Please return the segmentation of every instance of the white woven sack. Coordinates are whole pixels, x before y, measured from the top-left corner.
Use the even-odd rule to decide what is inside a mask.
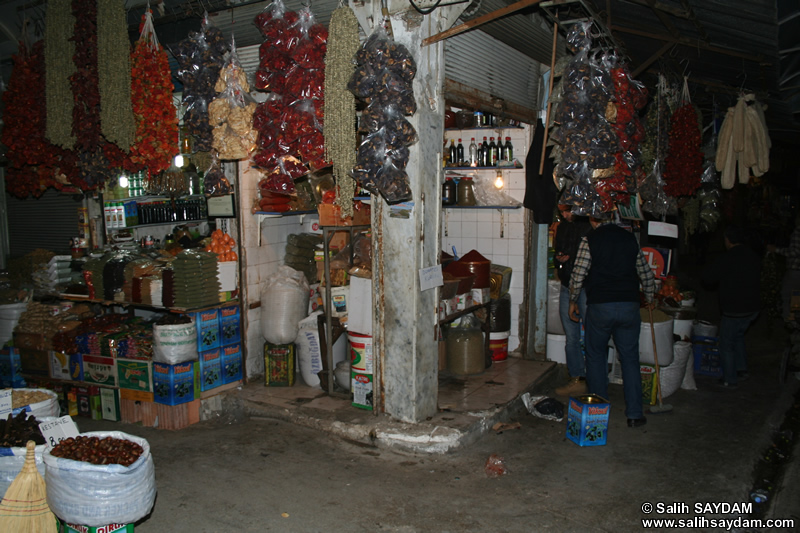
[[[677,391],[680,386],[684,376],[687,360],[692,352],[692,347],[690,342],[680,341],[673,344],[673,351],[674,355],[672,363],[665,367],[660,367],[659,372],[662,397],[667,397]],[[687,350],[685,345],[689,345]]]
[[[298,334],[299,322],[307,316],[309,296],[309,288],[304,274],[288,266],[284,265],[278,268],[278,272],[266,283],[261,292],[261,313],[260,322],[262,335],[267,342],[273,344],[288,344],[294,342]]]
[[[58,417],[60,412],[57,394],[53,391],[46,389],[18,388],[13,391],[24,392],[22,391],[44,393],[48,395],[49,399],[13,409],[12,414],[15,416],[21,412],[24,411],[40,420],[46,417]]]
[[[680,349],[687,352],[687,357],[683,376],[680,388],[688,390],[697,390],[696,383],[694,377],[694,360],[693,345],[689,342],[684,341],[676,343],[676,347],[679,343],[681,345]],[[678,354],[676,350],[676,356]]]
[[[153,361],[173,365],[198,359],[196,322],[192,317],[192,323],[186,324],[153,325]]]
[[[322,314],[321,311],[316,311],[304,319],[299,322],[299,330],[295,341],[297,352],[299,369],[304,382],[311,387],[320,387],[320,380],[318,374],[322,369],[322,357],[318,326],[318,316]]]
[[[0,500],[21,470],[25,462],[27,451],[26,447],[0,447]],[[47,445],[37,445],[34,450],[36,467],[43,478],[45,475],[45,466],[43,460],[43,452]],[[56,417],[36,417],[39,423],[54,421]]]
[[[99,465],[52,456],[49,445],[44,451],[43,458],[46,468],[45,478],[48,504],[53,513],[66,522],[96,527],[114,523],[133,523],[147,515],[152,508],[156,494],[154,466],[148,442],[144,439],[118,431],[81,433],[82,436],[110,437],[134,442],[143,447],[143,454],[130,467],[117,464]]]

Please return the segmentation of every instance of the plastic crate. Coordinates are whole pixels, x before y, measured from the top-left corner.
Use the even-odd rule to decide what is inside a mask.
[[[696,336],[692,338],[694,365],[694,371],[695,375],[702,375],[714,377],[722,377],[722,364],[719,350],[717,337],[710,337]]]

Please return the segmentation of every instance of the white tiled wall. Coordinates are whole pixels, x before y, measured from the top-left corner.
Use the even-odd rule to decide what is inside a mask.
[[[511,333],[509,339],[509,352],[516,349],[520,346],[519,331],[519,307],[523,300],[524,281],[523,277],[525,256],[524,207],[517,209],[443,209],[442,231],[441,235],[442,249],[450,254],[454,245],[460,257],[474,249],[495,264],[511,267],[513,271],[510,288],[511,302]],[[521,203],[525,193],[525,169],[503,169],[504,192]],[[511,137],[515,159],[524,164],[530,142],[530,128],[523,129],[502,129],[503,137]],[[448,143],[450,138],[461,139],[495,134],[496,130],[464,130],[445,132]],[[495,180],[496,170],[477,171],[480,177]]]

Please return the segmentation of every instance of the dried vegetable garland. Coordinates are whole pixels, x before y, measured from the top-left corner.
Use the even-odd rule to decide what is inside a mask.
[[[254,165],[263,171],[264,177],[259,182],[259,190],[295,194],[294,180],[314,169],[326,166],[324,150],[323,121],[325,56],[328,37],[328,30],[316,21],[310,9],[306,6],[297,12],[286,12],[282,0],[276,0],[256,17],[255,23],[266,40],[260,47],[259,62],[255,80],[255,89],[271,92],[266,101],[258,105],[254,117],[254,126],[259,132],[258,149],[253,158]]]
[[[74,146],[75,138],[72,132],[73,96],[69,80],[76,70],[73,60],[75,45],[72,35],[75,25],[75,19],[72,13],[71,0],[50,0],[47,5],[44,41],[44,53],[46,69],[45,92],[47,112],[46,136],[49,141],[58,146],[69,149]]]
[[[144,16],[139,38],[131,55],[131,97],[136,129],[135,141],[130,150],[130,156],[133,163],[141,168],[146,168],[152,176],[169,168],[174,157],[178,152],[178,122],[172,95],[173,87],[167,54],[157,41],[152,21],[152,14],[149,10]]]
[[[60,171],[61,167],[74,167],[73,154],[51,144],[44,136],[47,107],[40,105],[39,96],[30,88],[44,86],[44,55],[43,44],[40,40],[30,50],[21,42],[19,46],[19,52],[13,56],[13,68],[8,86],[2,97],[5,108],[3,119],[4,124],[0,140],[7,148],[6,154],[8,161],[5,177],[7,191],[20,199],[31,195],[38,197],[50,186],[61,189],[66,181]]]
[[[663,178],[665,182],[664,192],[668,195],[674,197],[692,195],[700,186],[703,169],[703,155],[701,151],[701,133],[696,110],[688,99],[688,89],[684,86],[684,104],[676,110],[672,117],[669,136],[669,151],[665,163]]]
[[[347,6],[341,6],[333,12],[330,19],[327,53],[325,59],[325,126],[323,131],[325,140],[325,157],[333,164],[333,173],[337,186],[336,204],[341,207],[343,216],[352,216],[356,183],[350,174],[356,162],[355,96],[346,88],[355,68],[352,59],[360,46],[358,21],[352,10]]]
[[[131,106],[131,91],[130,46],[127,31],[125,7],[123,0],[97,0],[97,41],[98,81],[100,100],[100,116],[101,132],[107,141],[115,144],[124,151],[128,151],[134,140],[136,127]]]

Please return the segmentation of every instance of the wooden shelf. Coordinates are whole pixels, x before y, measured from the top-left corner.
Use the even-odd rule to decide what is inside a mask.
[[[448,206],[442,205],[443,209],[518,209],[522,207],[521,205],[513,206],[464,206],[452,205]]]
[[[58,298],[66,300],[91,303],[95,303],[103,305],[131,307],[137,307],[177,313],[198,312],[231,305],[238,305],[240,300],[234,299],[207,306],[196,308],[185,308],[158,306],[150,304],[133,302],[96,299],[74,295],[60,294]]]
[[[257,215],[284,216],[304,215],[313,214],[318,214],[317,210],[305,210],[301,211],[296,211],[276,212],[272,212],[258,211],[254,213]]]

